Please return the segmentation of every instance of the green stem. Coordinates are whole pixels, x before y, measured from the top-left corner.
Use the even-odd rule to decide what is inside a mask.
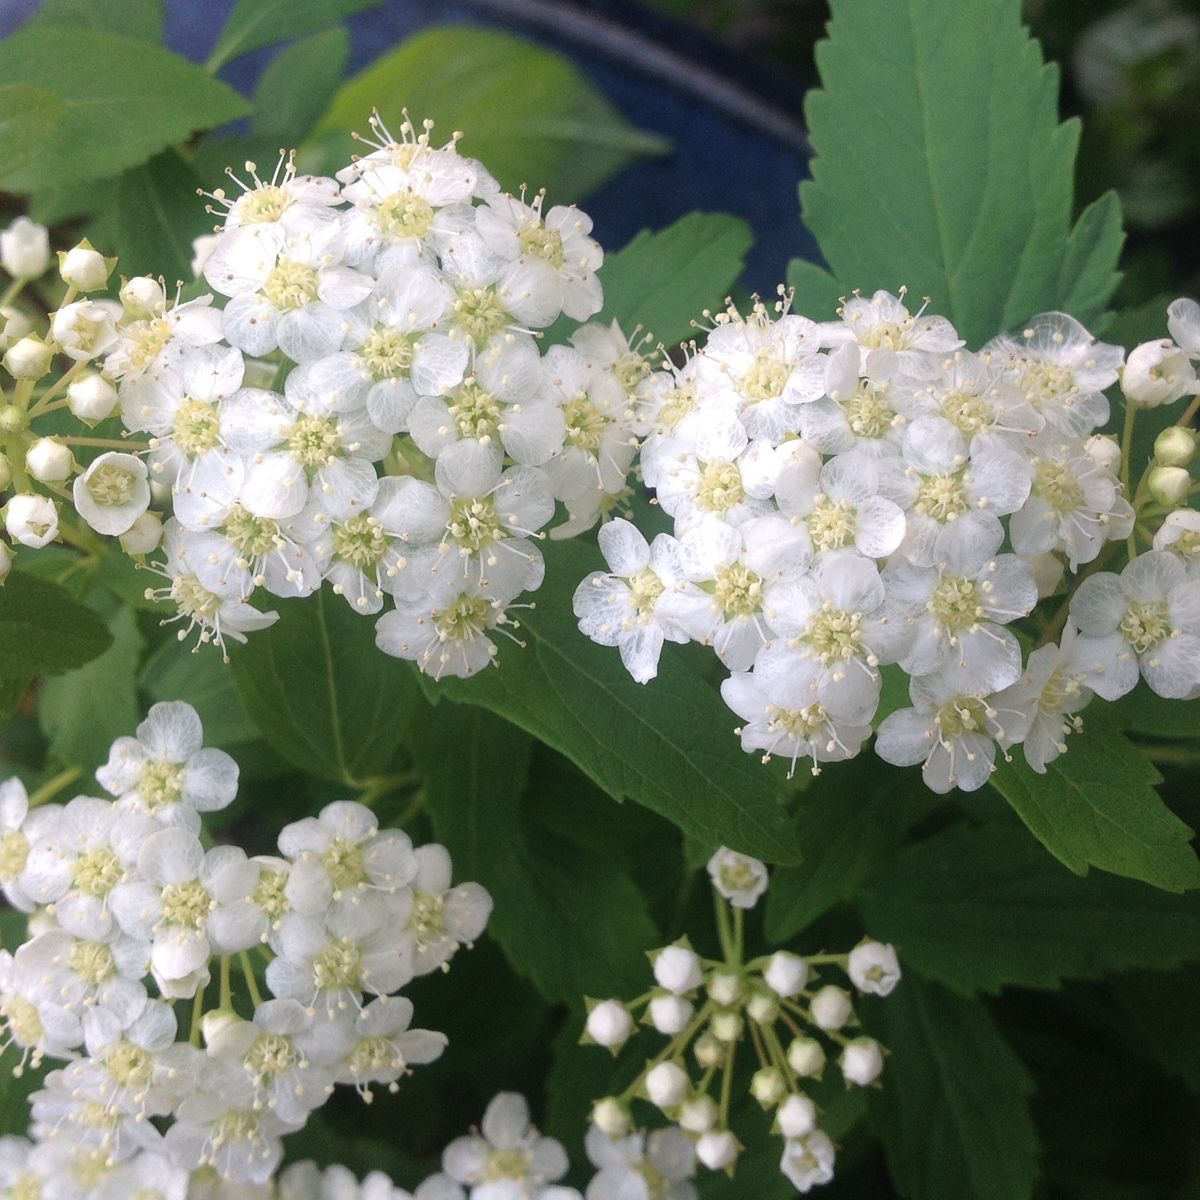
[[[1193,398],[1176,423],[1181,426],[1189,426],[1200,409],[1200,393]]]
[[[724,1068],[722,1083],[719,1117],[719,1128],[728,1130],[728,1122],[735,1060],[739,1043],[735,1042],[730,1045]]]
[[[733,908],[735,964],[740,968],[742,963],[744,951],[744,910],[740,908]]]
[[[1126,497],[1132,497],[1133,491],[1131,484],[1131,460],[1134,430],[1137,414],[1137,407],[1126,400],[1121,446],[1120,477]],[[1130,560],[1136,557],[1136,541],[1131,531],[1128,541],[1127,549]]]
[[[0,297],[0,306],[7,306],[18,296],[25,286],[28,280],[24,278],[17,278],[13,280]]]
[[[256,1009],[264,1002],[258,987],[253,967],[247,952],[243,949],[239,954],[239,959],[246,984],[252,1002]]]
[[[193,1003],[191,1025],[188,1041],[189,1045],[199,1048],[201,1042],[202,1020],[204,1009],[204,986],[198,986]]]
[[[222,1010],[232,1010],[233,1004],[231,978],[231,959],[229,955],[222,955],[220,959],[220,980],[219,1005]]]
[[[714,888],[714,903],[718,935],[723,955],[726,963],[735,966],[739,964],[734,949],[734,943],[727,902]]]
[[[44,783],[29,796],[28,805],[31,809],[48,801],[62,789],[79,777],[82,773],[82,769],[78,767],[71,767],[59,773]]]
[[[42,396],[29,411],[28,416],[30,420],[47,412],[65,405],[65,400],[55,403],[51,403],[55,395],[65,386],[70,384],[89,364],[85,361],[76,362],[43,392]]]
[[[63,444],[70,446],[93,447],[114,449],[132,453],[149,450],[149,443],[133,442],[127,440],[70,436],[57,439]]]

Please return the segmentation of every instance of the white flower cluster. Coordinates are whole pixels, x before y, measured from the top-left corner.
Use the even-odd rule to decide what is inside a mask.
[[[70,1197],[124,1195],[118,1184],[136,1159],[162,1161],[136,1170],[188,1173],[207,1169],[231,1184],[265,1184],[281,1160],[281,1135],[299,1129],[340,1083],[352,1085],[368,1100],[375,1085],[392,1089],[412,1067],[439,1058],[447,1042],[443,1034],[410,1027],[414,1006],[397,992],[416,977],[447,966],[455,951],[483,932],[492,900],[477,883],[452,886],[450,856],[438,844],[415,848],[400,830],[381,830],[369,808],[341,801],[282,829],[277,856],[249,856],[233,844],[204,848],[200,816],[227,806],[236,794],[238,769],[228,754],[203,746],[201,722],[190,705],[156,704],[133,737],[119,738],[96,778],[113,799],[78,796],[64,803],[31,803],[18,779],[0,785],[0,884],[9,903],[29,915],[29,937],[13,954],[0,950],[0,1029],[25,1061],[67,1060],[32,1098],[33,1130],[47,1163],[70,1163],[96,1175],[95,1191],[70,1191]],[[190,1028],[179,1041],[176,1000],[189,1001]]]
[[[640,452],[641,472],[675,527],[649,541],[629,521],[613,520],[598,536],[609,569],[584,579],[573,600],[582,633],[616,648],[634,680],[653,679],[664,641],[710,644],[729,674],[722,688],[746,751],[820,765],[856,756],[878,720],[885,666],[907,674],[913,707],[883,716],[875,750],[895,765],[924,764],[924,781],[935,791],[979,788],[994,768],[996,754],[1024,741],[1029,764],[1043,771],[1090,695],[1119,696],[1142,675],[1161,696],[1192,696],[1200,685],[1200,584],[1191,582],[1191,559],[1200,560],[1200,519],[1190,510],[1172,513],[1155,542],[1167,552],[1140,555],[1121,578],[1095,574],[1077,590],[1064,643],[1036,649],[1026,664],[1012,626],[1077,571],[1134,534],[1135,516],[1154,517],[1149,502],[1164,504],[1161,461],[1132,504],[1125,498],[1118,443],[1096,432],[1109,418],[1108,388],[1121,376],[1124,351],[1097,341],[1071,316],[1052,312],[972,353],[945,318],[910,311],[901,297],[882,292],[845,301],[838,321],[820,324],[792,312],[788,300],[745,316],[732,307],[714,317],[704,346],[642,384],[640,413],[651,429]],[[1200,308],[1181,300],[1171,308],[1172,341],[1134,350],[1123,377],[1130,410],[1200,391],[1190,358],[1200,357]],[[1183,476],[1181,503],[1189,492],[1193,408],[1172,432],[1170,470]]]
[[[618,1200],[641,1194],[632,1181],[640,1175],[651,1197],[696,1200],[692,1177],[698,1162],[710,1170],[733,1172],[743,1146],[730,1126],[732,1083],[738,1049],[749,1037],[759,1064],[750,1081],[750,1093],[766,1112],[774,1112],[774,1131],[784,1140],[780,1170],[801,1193],[833,1178],[835,1146],[818,1124],[818,1110],[804,1083],[821,1077],[827,1063],[826,1042],[838,1050],[837,1065],[847,1086],[874,1085],[882,1073],[884,1049],[872,1037],[845,1033],[857,1023],[850,990],[819,978],[819,969],[837,967],[859,993],[887,996],[901,979],[894,948],[866,938],[848,954],[799,955],[785,950],[747,961],[744,954],[744,912],[755,905],[768,885],[768,871],[761,861],[722,847],[707,865],[716,895],[722,959],[704,959],[683,939],[652,954],[656,987],[635,1003],[590,1000],[584,1040],[618,1052],[634,1033],[639,1019],[670,1039],[622,1093],[595,1102],[587,1143],[589,1155],[600,1169],[587,1200]],[[633,1130],[632,1103],[636,1099],[647,1101],[672,1123],[652,1133]]]

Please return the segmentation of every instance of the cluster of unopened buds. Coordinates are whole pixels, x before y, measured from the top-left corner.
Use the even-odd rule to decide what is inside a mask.
[[[743,1146],[730,1124],[739,1049],[749,1041],[758,1064],[748,1082],[752,1098],[774,1117],[774,1131],[784,1140],[780,1170],[801,1193],[833,1178],[835,1144],[819,1126],[817,1105],[805,1089],[824,1074],[831,1050],[847,1087],[874,1085],[883,1071],[885,1051],[873,1037],[846,1033],[857,1024],[852,992],[887,996],[901,979],[895,949],[866,938],[847,954],[800,955],[784,950],[749,960],[745,957],[744,916],[768,886],[767,867],[757,860],[722,847],[707,864],[714,889],[722,958],[704,959],[684,939],[651,954],[656,986],[631,1004],[616,1000],[590,1001],[584,1040],[618,1052],[635,1033],[639,1020],[670,1039],[622,1092],[594,1103],[588,1153],[612,1175],[612,1186],[598,1200],[621,1197],[620,1174],[635,1172],[667,1189],[693,1177],[697,1161],[710,1170],[734,1171]],[[635,1129],[634,1101],[646,1101],[672,1123],[653,1132]],[[851,990],[820,976],[832,969],[849,978]],[[649,1195],[695,1196],[692,1190],[654,1192]]]
[[[130,1162],[160,1162],[137,1171],[208,1172],[229,1184],[265,1185],[281,1160],[283,1134],[300,1129],[340,1083],[353,1086],[368,1101],[377,1086],[394,1090],[413,1067],[439,1058],[447,1042],[440,1032],[409,1028],[414,1006],[398,992],[415,977],[448,966],[456,950],[480,935],[492,910],[489,894],[475,883],[452,886],[450,856],[437,844],[415,847],[399,829],[383,829],[365,805],[341,800],[281,830],[277,855],[249,856],[234,844],[205,848],[202,814],[224,809],[235,799],[239,770],[227,753],[203,746],[200,719],[186,703],[155,704],[134,737],[119,738],[96,778],[111,797],[76,796],[63,804],[50,801],[77,773],[53,779],[31,797],[17,778],[0,784],[0,884],[9,903],[28,916],[28,936],[13,953],[0,950],[0,1023],[4,1047],[19,1054],[16,1072],[45,1059],[66,1060],[32,1097],[32,1133],[42,1146],[29,1159],[75,1174],[100,1196],[129,1194],[99,1187],[109,1175],[125,1180]]]
[[[1059,755],[1093,694],[1116,700],[1143,679],[1160,696],[1185,699],[1200,694],[1200,513],[1189,507],[1197,399],[1155,443],[1155,460],[1143,471],[1132,460],[1136,412],[1200,394],[1200,305],[1177,300],[1167,313],[1171,337],[1139,346],[1131,354],[1099,342],[1066,313],[1047,313],[972,353],[946,319],[906,308],[902,293],[845,300],[836,322],[818,323],[791,311],[789,297],[743,314],[733,307],[712,317],[705,343],[644,382],[641,413],[651,431],[640,447],[641,474],[675,527],[650,539],[627,520],[611,520],[598,534],[609,569],[584,579],[573,602],[582,632],[617,649],[634,680],[652,680],[664,642],[710,644],[729,674],[721,693],[743,723],[737,731],[746,751],[821,765],[854,757],[874,732],[876,753],[895,765],[923,764],[924,780],[936,792],[977,789],[1016,744],[1039,773]],[[884,669],[907,675],[912,707],[881,712]],[[1106,390],[1121,380],[1127,414],[1120,442],[1098,432],[1110,418]],[[1012,625],[1025,620],[1034,648],[1026,659]],[[1128,561],[1121,575],[1098,571],[1120,550]]]

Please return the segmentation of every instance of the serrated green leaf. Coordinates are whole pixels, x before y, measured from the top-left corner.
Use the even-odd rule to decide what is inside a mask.
[[[102,654],[113,641],[108,629],[98,614],[72,599],[62,587],[19,570],[11,572],[0,590],[0,677],[27,677],[33,674],[55,674],[81,666]]]
[[[1049,765],[1044,775],[1035,773],[1019,754],[992,774],[991,785],[1004,797],[1048,851],[1078,875],[1093,866],[1174,892],[1200,887],[1200,862],[1190,844],[1194,832],[1170,811],[1153,787],[1162,777],[1129,740],[1110,726],[1113,719],[1102,711],[1088,710],[1088,731],[1071,741],[1068,752]]]
[[[46,681],[40,692],[38,710],[42,728],[48,739],[51,754],[58,763],[93,770],[107,759],[109,749],[114,739],[132,732],[140,717],[135,681],[143,642],[134,612],[126,608],[117,608],[107,623],[113,641],[105,652],[82,667]]]
[[[344,159],[345,134],[363,127],[375,106],[395,132],[399,130],[406,106],[416,120],[436,120],[447,137],[453,129],[466,132],[462,151],[482,160],[503,185],[513,191],[525,184],[548,189],[551,204],[581,199],[638,155],[663,153],[664,141],[633,129],[568,59],[505,33],[472,27],[444,27],[420,32],[343,85],[317,129],[317,138],[334,134],[336,162]]]
[[[976,828],[954,826],[901,851],[891,872],[875,880],[860,901],[871,936],[897,944],[904,962],[925,976],[964,994],[996,991],[1007,985],[1052,988],[1071,978],[1096,978],[1130,968],[1164,968],[1200,959],[1200,896],[1175,897],[1133,881],[1096,873],[1078,880],[1038,849],[1019,827],[990,824]]]
[[[1114,703],[1109,710],[1117,727],[1156,738],[1200,738],[1200,699],[1190,700],[1168,699],[1156,695],[1142,682],[1135,690]]]
[[[60,119],[34,159],[13,169],[6,163],[0,165],[0,178],[7,190],[28,191],[43,187],[59,188],[82,180],[106,178],[143,162],[161,150],[186,139],[196,130],[206,129],[243,116],[249,107],[237,93],[178,55],[135,38],[91,30],[49,25],[24,29],[0,42],[0,77],[9,83],[33,83],[44,87],[49,80],[65,107]]]
[[[1027,1101],[1034,1087],[1028,1073],[981,1002],[965,1000],[910,973],[888,998],[871,1007],[871,1030],[890,1050],[883,1088],[869,1094],[870,1112],[882,1138],[896,1189],[909,1200],[1028,1200],[1038,1175],[1038,1144]]]
[[[692,323],[705,307],[719,308],[740,276],[753,236],[746,222],[728,214],[690,213],[662,231],[641,231],[624,248],[607,256],[600,275],[604,286],[604,308],[597,321],[618,321],[627,336],[639,325],[668,347],[685,340],[693,333]]]
[[[0,86],[0,164],[0,178],[17,171],[38,154],[47,142],[52,139],[66,112],[66,104],[57,93],[31,83],[5,83]]]
[[[208,71],[215,73],[227,62],[260,48],[316,33],[340,21],[342,17],[377,6],[383,0],[238,0],[206,65]]]
[[[281,145],[293,145],[309,133],[328,107],[341,80],[349,52],[349,37],[344,27],[338,26],[310,37],[283,50],[263,72],[255,92],[252,128],[254,135],[278,140]]]
[[[834,0],[827,40],[818,44],[816,57],[823,88],[809,94],[804,111],[816,155],[800,191],[805,222],[815,235],[840,293],[907,284],[915,295],[928,295],[973,346],[1040,311],[1067,307],[1085,323],[1097,319],[1114,291],[1121,238],[1117,200],[1106,196],[1072,227],[1073,177],[1079,131],[1077,122],[1058,123],[1058,75],[1021,23],[1020,0]]]
[[[124,35],[153,43],[161,43],[163,36],[164,12],[162,0],[51,0],[44,0],[29,25],[35,27],[56,25]]]
[[[773,862],[794,863],[801,857],[795,826],[785,811],[777,777],[741,751],[732,730],[733,719],[715,689],[676,658],[664,654],[658,677],[647,686],[632,682],[614,651],[595,645],[578,632],[570,601],[576,585],[598,564],[596,550],[576,542],[545,546],[547,575],[536,606],[521,619],[524,647],[508,644],[500,650],[499,667],[467,680],[446,679],[427,688],[463,702],[491,709],[565,755],[615,799],[630,798],[661,814],[705,846],[727,845]]]
[[[277,603],[278,621],[231,650],[233,676],[244,707],[265,740],[289,762],[319,777],[351,786],[362,786],[368,779],[386,772],[394,761],[417,687],[410,672],[375,648],[373,622],[353,612],[344,599],[323,588],[308,598]]]
[[[818,265],[802,259],[794,259],[789,262],[787,277],[789,287],[794,290],[794,310],[816,319],[831,319],[844,293],[832,275]]]
[[[517,972],[528,977],[546,997],[579,1007],[585,995],[621,995],[639,990],[647,977],[644,952],[659,937],[638,889],[612,863],[522,821],[520,805],[528,776],[533,742],[525,733],[481,709],[445,704],[419,718],[410,743],[424,782],[427,806],[437,838],[450,850],[458,877],[477,880],[490,890],[496,905],[489,927]]]
[[[173,148],[157,155],[147,163],[124,173],[117,182],[113,216],[116,239],[113,248],[120,260],[123,275],[151,274],[164,276],[169,283],[192,279],[193,240],[211,229],[212,218],[205,213],[203,200],[196,194],[201,180]]]
[[[1200,969],[1194,967],[1169,974],[1162,972],[1142,972],[1130,973],[1112,981],[1109,987],[1135,1043],[1140,1043],[1166,1071],[1181,1078],[1193,1092],[1200,1093],[1200,1040],[1194,1036],[1195,1016],[1200,1006]]]

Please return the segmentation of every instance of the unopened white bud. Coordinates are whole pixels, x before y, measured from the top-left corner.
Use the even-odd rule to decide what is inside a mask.
[[[607,1097],[596,1102],[593,1106],[591,1116],[593,1124],[609,1137],[616,1138],[625,1136],[629,1131],[631,1124],[630,1116],[626,1107],[616,1097]]]
[[[1154,443],[1154,457],[1157,463],[1165,466],[1186,467],[1195,456],[1197,447],[1196,433],[1191,428],[1173,425],[1160,432]]]
[[[778,1108],[777,1119],[780,1133],[787,1139],[802,1138],[816,1128],[817,1114],[815,1103],[807,1096],[797,1093],[788,1096]]]
[[[0,265],[13,279],[26,280],[39,278],[49,269],[52,259],[47,228],[24,216],[18,216],[0,235]]]
[[[670,994],[656,997],[650,1002],[648,1010],[651,1023],[657,1031],[665,1035],[672,1036],[683,1031],[693,1016],[694,1008],[691,1002],[679,996]]]
[[[808,981],[809,969],[805,960],[800,956],[787,951],[778,951],[772,956],[764,975],[765,982],[776,994],[784,998],[790,998],[803,991]]]
[[[1094,464],[1110,474],[1114,474],[1119,470],[1121,458],[1121,448],[1114,438],[1100,434],[1095,434],[1086,439],[1084,446],[1084,451],[1087,456]]]
[[[883,1069],[883,1060],[882,1049],[877,1041],[868,1037],[861,1037],[848,1042],[838,1062],[847,1083],[863,1086],[868,1086],[877,1080]]]
[[[828,985],[819,989],[813,998],[811,1008],[814,1023],[821,1029],[830,1030],[839,1029],[849,1021],[852,1015],[852,1006],[849,994],[845,990],[834,985]]]
[[[802,1036],[794,1039],[790,1044],[787,1051],[788,1062],[793,1071],[800,1077],[819,1077],[824,1069],[826,1058],[824,1048],[814,1037]]]
[[[1129,401],[1142,409],[1173,403],[1197,388],[1196,376],[1188,355],[1168,338],[1141,344],[1130,352],[1121,375],[1121,388]]]
[[[748,1001],[746,1007],[747,1014],[751,1020],[761,1025],[768,1025],[777,1020],[780,1014],[780,1005],[775,996],[767,992],[756,992]]]
[[[893,946],[866,939],[854,948],[849,955],[847,972],[854,986],[861,992],[885,996],[892,992],[901,979],[901,969]]]
[[[741,1014],[735,1010],[724,1010],[713,1015],[710,1021],[710,1029],[714,1037],[723,1043],[731,1044],[741,1038],[744,1027],[744,1021]]]
[[[162,284],[157,280],[148,276],[136,276],[125,281],[118,293],[126,318],[132,320],[143,320],[161,315],[165,308],[165,294]]]
[[[111,415],[117,405],[118,394],[114,386],[100,374],[91,372],[75,380],[68,386],[67,393],[68,405],[72,413],[79,419],[88,423],[94,423],[104,419]]]
[[[230,1009],[224,1008],[210,1011],[204,1014],[201,1020],[201,1029],[206,1045],[211,1045],[223,1032],[232,1027],[247,1023]]]
[[[72,250],[58,253],[60,275],[67,284],[81,292],[90,292],[104,288],[116,263],[116,258],[106,258],[93,248],[90,242],[85,238]]]
[[[1054,595],[1060,590],[1065,574],[1065,561],[1049,551],[1037,554],[1019,556],[1031,570],[1039,598],[1045,598]]]
[[[742,988],[741,977],[737,974],[732,972],[717,970],[712,973],[709,978],[707,988],[709,994],[716,1003],[727,1006],[736,1003],[741,996]]]
[[[710,1032],[705,1032],[693,1043],[693,1053],[699,1066],[705,1070],[720,1065],[725,1059],[727,1051],[725,1046]]]
[[[1186,503],[1191,489],[1192,481],[1189,472],[1182,467],[1164,466],[1156,466],[1150,470],[1147,479],[1147,486],[1150,494],[1157,503],[1170,508],[1178,507]]]
[[[10,345],[33,332],[34,324],[31,319],[18,309],[12,306],[0,306],[0,351],[6,350]]]
[[[163,521],[156,513],[145,512],[136,519],[129,529],[119,536],[120,543],[125,552],[130,555],[143,555],[151,553],[160,544],[163,534]]]
[[[34,494],[18,494],[10,498],[5,509],[5,528],[10,538],[14,541],[34,549],[44,547],[58,535],[58,511],[54,502],[46,497]]]
[[[73,465],[73,455],[69,448],[53,438],[43,437],[32,443],[26,453],[26,467],[30,475],[40,482],[62,482],[70,476]]]
[[[663,948],[655,957],[653,966],[655,978],[658,984],[667,990],[676,994],[682,994],[698,988],[702,981],[701,963],[695,952],[688,947],[677,944]]]
[[[8,349],[3,358],[3,365],[12,377],[19,380],[28,379],[35,380],[48,373],[55,349],[36,336],[30,335],[16,340]]]
[[[1200,307],[1195,300],[1181,298],[1173,302],[1168,308],[1168,329],[1172,338],[1181,348],[1194,357],[1200,356]]]
[[[679,1107],[678,1123],[687,1133],[702,1134],[712,1128],[718,1117],[717,1105],[709,1095],[701,1095],[688,1100]]]
[[[750,1090],[753,1097],[764,1108],[770,1108],[779,1103],[786,1093],[786,1083],[781,1071],[774,1067],[764,1067],[756,1071],[751,1081]]]
[[[593,1007],[587,1016],[586,1029],[588,1035],[596,1044],[609,1048],[619,1048],[629,1037],[633,1028],[633,1022],[629,1012],[623,1004],[616,1000],[606,1000]]]
[[[684,1101],[690,1087],[690,1081],[686,1072],[678,1064],[671,1062],[664,1062],[658,1064],[649,1071],[645,1080],[645,1085],[647,1096],[651,1103],[664,1110],[678,1106]]]
[[[722,1170],[732,1167],[737,1160],[740,1149],[737,1140],[731,1132],[727,1130],[705,1132],[697,1141],[695,1149],[697,1158],[711,1170]]]

